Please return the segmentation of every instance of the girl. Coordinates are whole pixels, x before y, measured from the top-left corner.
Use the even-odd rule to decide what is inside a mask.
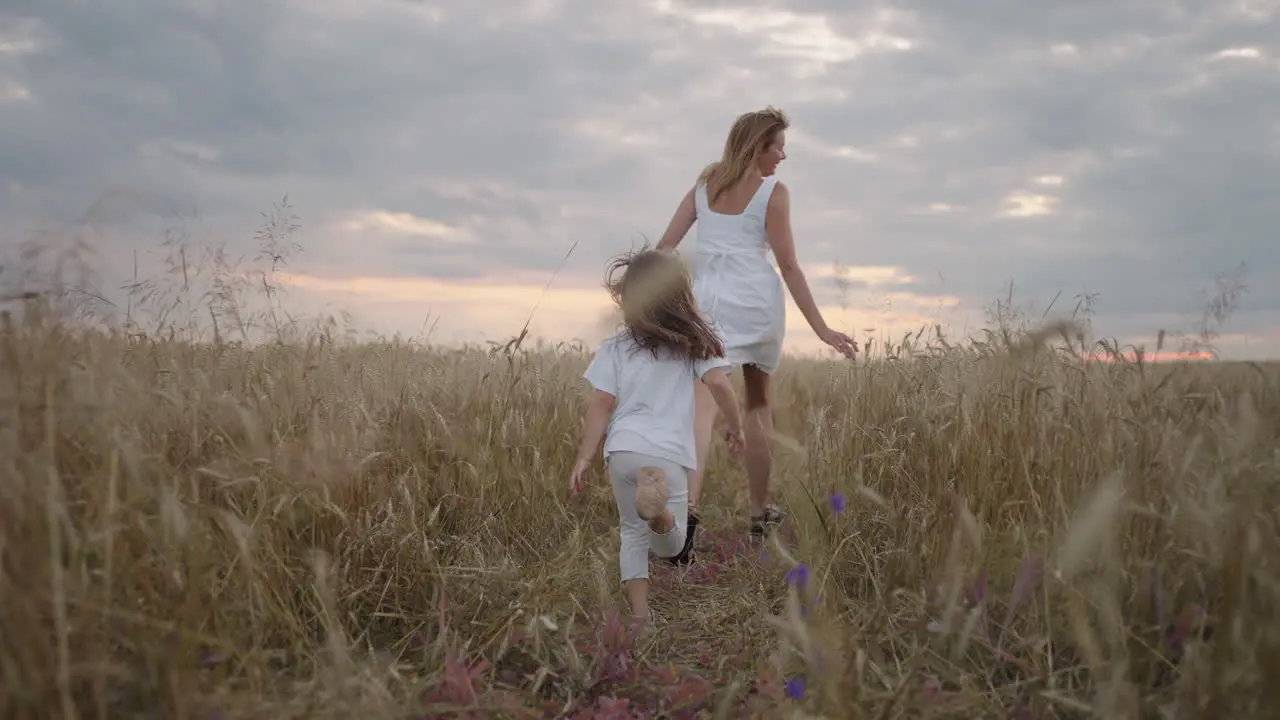
[[[625,328],[603,342],[583,376],[595,388],[586,410],[583,434],[569,482],[574,495],[582,490],[592,460],[605,436],[604,454],[620,518],[620,572],[632,615],[648,626],[648,551],[673,563],[687,563],[692,557],[692,534],[686,535],[689,473],[698,467],[693,418],[695,385],[702,384],[727,417],[726,438],[735,454],[742,453],[743,431],[736,396],[725,369],[729,367],[718,335],[697,310],[687,269],[676,256],[655,251],[644,251],[612,262],[607,282],[611,295],[622,311]]]
[[[738,116],[726,140],[721,159],[705,168],[694,187],[685,194],[658,245],[660,251],[673,252],[696,221],[698,226],[697,246],[693,253],[695,295],[700,307],[723,332],[727,358],[735,365],[742,365],[746,396],[746,458],[752,536],[762,536],[783,518],[780,509],[767,503],[771,470],[771,377],[779,366],[785,329],[784,283],[817,337],[851,359],[858,347],[850,337],[829,327],[818,309],[796,255],[790,222],[790,195],[787,187],[776,179],[775,171],[785,157],[785,134],[790,122],[783,112],[772,107]],[[707,393],[699,390],[696,401],[697,469],[689,476],[689,525],[697,527],[696,505],[700,498],[716,409]],[[768,260],[770,250],[778,265],[776,272]]]

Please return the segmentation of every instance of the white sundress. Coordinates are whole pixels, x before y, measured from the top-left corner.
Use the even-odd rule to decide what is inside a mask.
[[[765,230],[766,209],[777,179],[772,177],[765,178],[741,215],[727,215],[710,210],[706,186],[700,182],[695,189],[697,228],[696,243],[691,256],[694,294],[701,310],[717,325],[725,345],[726,359],[735,366],[750,364],[769,374],[775,373],[780,363],[785,326],[785,298],[782,280],[769,259],[770,250]]]

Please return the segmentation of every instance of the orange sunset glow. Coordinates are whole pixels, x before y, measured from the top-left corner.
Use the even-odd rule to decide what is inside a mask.
[[[426,277],[363,276],[342,278],[295,273],[277,275],[306,310],[349,311],[359,329],[378,333],[422,336],[445,345],[504,341],[519,334],[528,322],[530,336],[551,342],[579,340],[593,345],[617,327],[618,318],[609,296],[600,285],[567,278],[540,279],[531,274],[466,281],[450,281]],[[869,285],[845,306],[826,304],[820,308],[830,324],[853,334],[862,346],[877,355],[886,343],[895,345],[926,327],[926,338],[936,325],[952,340],[962,339],[985,325],[982,312],[953,297],[914,294],[890,289],[909,280],[892,268],[854,267],[838,271],[840,275]],[[786,350],[791,355],[823,355],[830,352],[810,330],[794,302],[788,296]],[[1211,352],[1162,349],[1141,352],[1142,362],[1156,363],[1215,360]],[[1156,347],[1155,338],[1138,338],[1118,353],[1124,361],[1137,362],[1140,352],[1133,347]],[[1228,335],[1220,339],[1226,347],[1247,346],[1267,339],[1244,335]],[[812,282],[829,282],[835,273],[830,267],[816,266],[806,269]],[[1099,349],[1085,355],[1088,362],[1116,363],[1117,356]]]
[[[1128,362],[1137,362],[1140,358],[1142,362],[1152,363],[1188,361],[1210,361],[1215,359],[1213,353],[1201,351],[1185,352],[1171,351],[1149,352],[1139,353],[1132,350],[1120,352],[1118,358],[1112,354],[1101,352],[1095,352],[1088,355],[1087,360],[1095,362],[1108,363],[1121,361]]]
[[[566,280],[536,283],[526,279],[498,278],[465,283],[424,277],[363,277],[335,278],[304,274],[280,274],[276,278],[301,294],[305,306],[324,306],[353,313],[359,324],[377,332],[416,335],[429,326],[431,340],[448,344],[504,340],[519,333],[528,319],[531,335],[553,342],[579,339],[593,344],[617,327],[612,300],[599,284],[589,285]],[[864,344],[872,337],[877,345],[884,341],[897,342],[905,335],[936,324],[948,329],[974,325],[977,317],[962,308],[957,298],[873,289],[874,307],[825,305],[820,308],[829,323],[852,333]],[[794,354],[822,353],[827,349],[809,329],[795,303],[788,298],[786,350]],[[840,272],[845,277],[859,279],[874,288],[895,277],[893,268],[850,268]],[[833,271],[816,266],[810,276],[823,282]]]

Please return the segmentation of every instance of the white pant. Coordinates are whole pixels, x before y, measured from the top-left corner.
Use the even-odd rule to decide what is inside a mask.
[[[684,546],[687,523],[688,493],[688,470],[675,463],[643,454],[627,452],[612,452],[608,459],[608,468],[620,519],[620,547],[619,562],[622,582],[648,578],[649,550],[662,559],[677,556]],[[654,533],[636,511],[637,471],[647,467],[660,469],[666,473],[669,494],[666,507],[675,517],[675,526],[665,534]]]

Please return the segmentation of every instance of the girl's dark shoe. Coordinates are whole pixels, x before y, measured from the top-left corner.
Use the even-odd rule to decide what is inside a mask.
[[[686,566],[691,564],[695,561],[694,547],[695,535],[699,522],[699,518],[695,509],[691,507],[688,511],[685,542],[680,553],[668,559],[671,564],[679,566]]]

